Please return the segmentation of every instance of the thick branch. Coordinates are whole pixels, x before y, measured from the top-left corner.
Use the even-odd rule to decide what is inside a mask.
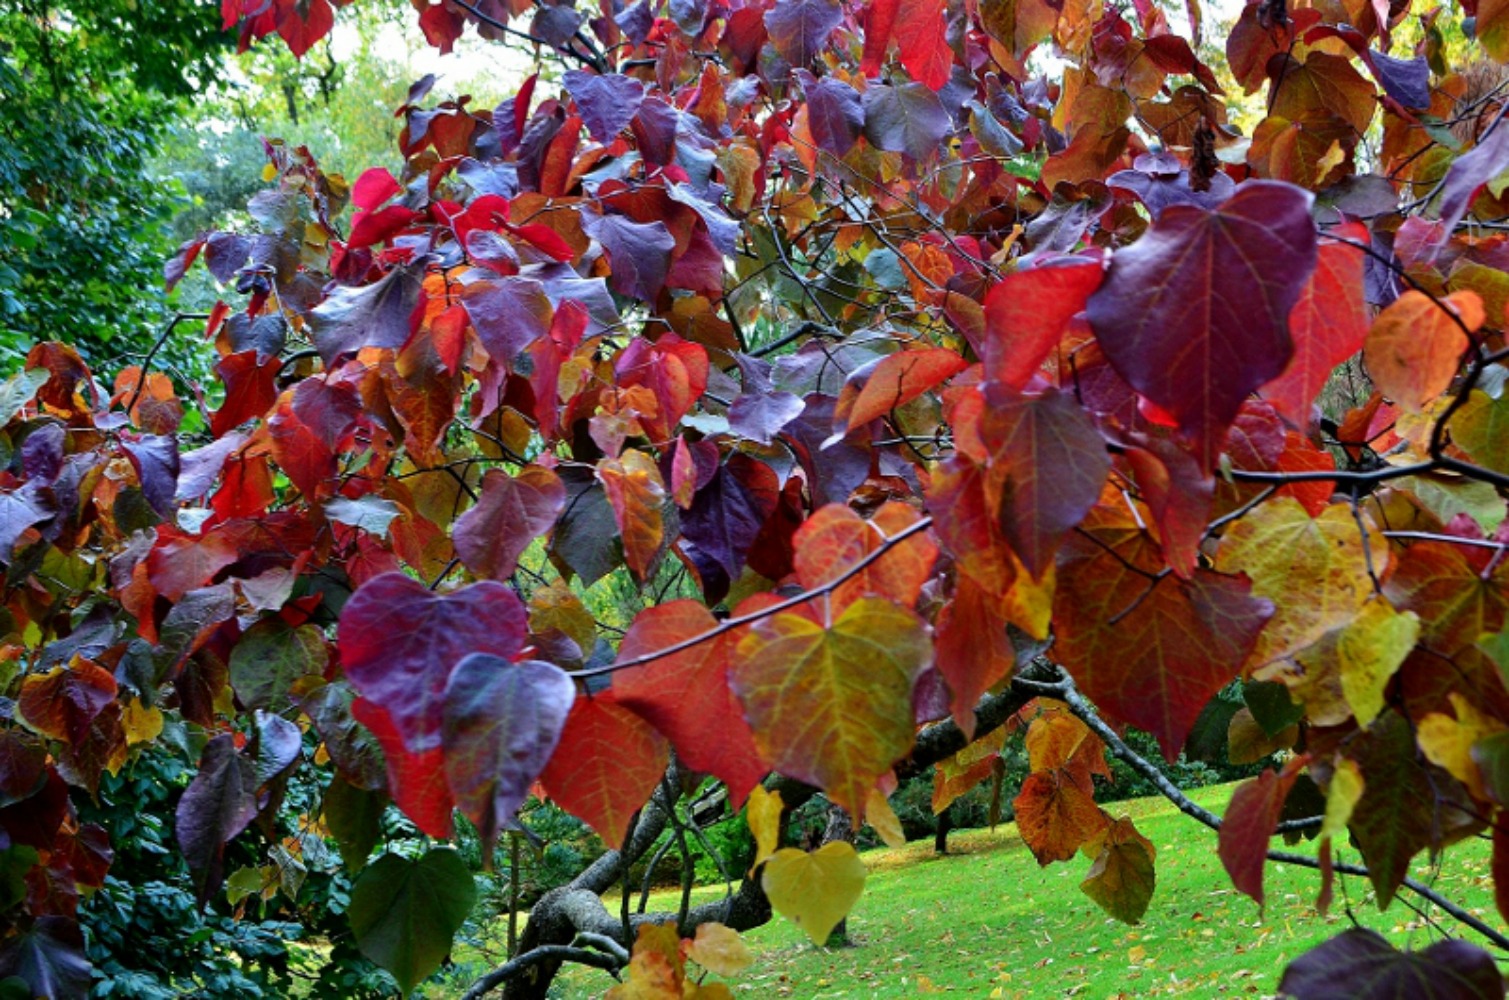
[[[650,850],[666,826],[670,804],[665,787],[679,787],[678,780],[670,780],[656,792],[655,805],[643,810],[623,852],[609,850],[567,886],[548,893],[533,906],[521,943],[525,956],[546,947],[559,948],[585,934],[601,935],[629,947],[621,921],[608,911],[600,896],[621,877],[627,877],[629,866]],[[745,878],[732,896],[692,907],[684,920],[686,930],[716,920],[736,930],[749,930],[769,921],[772,910],[757,879]],[[540,1000],[561,963],[575,958],[555,949],[532,963],[500,965],[465,994],[473,1000],[503,985],[510,1000]],[[971,741],[951,719],[928,727],[919,733],[912,753],[895,767],[898,778],[912,777],[964,748]],[[1033,689],[1014,683],[1000,693],[984,697],[976,708],[976,738],[997,728],[1038,696]],[[812,786],[783,776],[774,776],[770,783],[789,808],[796,808],[818,792]],[[1027,662],[1018,679],[1043,681],[1057,675],[1055,668],[1040,660]],[[678,919],[677,913],[641,913],[630,916],[631,931],[646,923],[663,923]],[[498,974],[512,965],[508,975]]]

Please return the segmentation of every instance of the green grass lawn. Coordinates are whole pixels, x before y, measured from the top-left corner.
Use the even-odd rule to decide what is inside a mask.
[[[1399,900],[1381,914],[1365,881],[1340,881],[1331,915],[1323,919],[1313,907],[1319,875],[1312,870],[1269,864],[1266,878],[1267,912],[1234,891],[1215,853],[1216,836],[1159,798],[1111,804],[1112,815],[1130,814],[1157,849],[1157,891],[1142,925],[1131,927],[1112,921],[1078,890],[1090,858],[1040,869],[1011,826],[954,834],[948,857],[934,857],[930,842],[864,853],[871,876],[848,925],[856,946],[829,951],[815,947],[782,917],[745,935],[758,960],[733,985],[738,994],[754,997],[828,998],[910,998],[938,993],[985,998],[1193,996],[1203,998],[1273,995],[1283,968],[1295,955],[1348,927],[1347,902],[1360,923],[1381,932],[1400,946],[1423,947],[1440,935]],[[1486,841],[1473,841],[1448,850],[1441,871],[1421,863],[1413,873],[1496,925]],[[613,982],[601,971],[575,968],[557,980],[562,998],[598,997]],[[1217,812],[1223,811],[1232,786],[1218,786],[1195,793],[1193,798]],[[675,910],[678,896],[673,892],[652,896],[651,909]],[[697,890],[696,900],[721,896],[722,888]],[[1313,854],[1313,844],[1303,844],[1295,850]]]

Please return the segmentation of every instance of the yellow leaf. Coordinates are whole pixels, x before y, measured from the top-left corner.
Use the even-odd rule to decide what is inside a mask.
[[[735,976],[753,963],[753,955],[736,932],[720,923],[712,922],[699,925],[694,939],[686,948],[687,957],[712,972],[722,976]]]
[[[762,874],[762,886],[774,908],[803,929],[814,943],[820,946],[824,944],[834,928],[849,912],[860,897],[868,871],[852,845],[842,841],[832,841],[810,854],[789,847],[776,852],[767,863]]]
[[[900,848],[905,846],[906,838],[899,820],[887,799],[878,789],[872,789],[867,798],[865,808],[865,819],[884,843],[890,848]]]
[[[1005,596],[1002,611],[1004,617],[1032,637],[1043,640],[1048,634],[1056,585],[1056,568],[1051,564],[1047,567],[1041,579],[1034,580],[1014,554],[1009,554],[1015,570],[1015,577]]]
[[[1271,598],[1277,610],[1260,635],[1248,662],[1255,668],[1285,657],[1311,646],[1329,631],[1353,621],[1372,592],[1364,539],[1350,508],[1343,504],[1332,505],[1313,519],[1293,497],[1278,497],[1246,515],[1228,528],[1216,556],[1216,570],[1227,573],[1244,572],[1252,579],[1252,596]],[[1379,544],[1373,558],[1382,559],[1385,548]]]
[[[554,629],[574,641],[584,656],[590,656],[596,644],[597,624],[591,613],[564,580],[557,580],[537,590],[529,598],[529,629],[533,635],[543,635]]]
[[[1388,682],[1415,645],[1420,629],[1419,617],[1413,612],[1398,613],[1385,599],[1380,598],[1367,602],[1357,619],[1340,632],[1336,645],[1342,691],[1360,727],[1368,727],[1384,707],[1384,691]]]
[[[781,829],[780,823],[784,805],[779,791],[768,791],[762,786],[756,786],[751,792],[746,809],[746,820],[756,841],[757,850],[751,871],[775,853],[779,845]]]
[[[1428,713],[1417,726],[1417,742],[1430,761],[1443,768],[1465,785],[1476,799],[1483,800],[1487,798],[1481,773],[1471,754],[1472,745],[1487,737],[1505,731],[1505,725],[1495,718],[1482,714],[1461,694],[1452,691],[1449,696],[1456,718],[1439,713]]]
[[[1334,770],[1328,787],[1325,813],[1320,833],[1322,837],[1334,837],[1344,834],[1354,809],[1364,790],[1364,783],[1360,769],[1356,762],[1346,758],[1341,758]]]
[[[915,730],[911,693],[916,678],[932,658],[932,645],[927,628],[913,611],[880,597],[862,597],[846,607],[829,628],[809,615],[794,611],[777,614],[752,626],[736,647],[730,670],[732,686],[743,706],[762,757],[778,772],[823,788],[830,799],[858,818],[869,790],[913,746]]]
[[[606,992],[606,1000],[682,1000],[684,989],[684,974],[679,935],[672,923],[656,924],[644,924],[639,927],[630,962],[623,982]]]
[[[151,742],[162,732],[164,723],[163,713],[157,708],[145,706],[138,698],[132,698],[126,705],[122,715],[122,723],[128,745],[135,745]]]

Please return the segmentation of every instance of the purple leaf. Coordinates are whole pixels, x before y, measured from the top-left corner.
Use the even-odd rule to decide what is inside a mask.
[[[338,640],[343,670],[357,692],[387,710],[407,749],[416,754],[437,748],[441,742],[442,697],[449,676],[461,659],[474,651],[509,659],[522,650],[527,634],[527,615],[515,592],[497,582],[485,581],[443,595],[430,592],[424,585],[398,572],[377,576],[355,592],[341,612]]]
[[[843,11],[839,3],[826,0],[779,0],[764,14],[764,23],[777,52],[793,67],[806,67],[824,50],[830,36],[843,20]]]
[[[1113,256],[1108,275],[1086,305],[1089,322],[1110,363],[1133,389],[1174,417],[1204,469],[1213,469],[1226,433],[1244,400],[1257,388],[1282,373],[1293,352],[1287,318],[1317,260],[1317,236],[1309,211],[1312,196],[1298,187],[1271,181],[1252,181],[1241,186],[1233,197],[1211,212],[1185,205],[1168,208],[1140,240]]]
[[[223,847],[249,825],[258,812],[257,790],[260,784],[254,762],[236,751],[233,735],[226,733],[215,737],[207,743],[202,754],[198,773],[180,798],[176,812],[176,832],[183,856],[200,880],[200,901],[207,899],[218,889],[222,877]]]
[[[1480,138],[1477,147],[1453,161],[1444,179],[1439,205],[1440,228],[1433,242],[1434,249],[1439,250],[1450,237],[1456,226],[1465,216],[1473,200],[1485,184],[1509,168],[1509,127],[1500,126]]]
[[[420,273],[408,267],[398,267],[375,283],[360,287],[338,287],[308,316],[315,345],[327,368],[342,356],[354,354],[364,347],[399,348],[407,341],[413,328],[412,318],[420,302],[421,286]]]
[[[799,70],[797,74],[807,98],[809,128],[814,140],[819,148],[837,157],[845,156],[862,133],[865,125],[865,111],[859,92],[845,82],[834,77],[825,77],[819,80],[806,70]]]
[[[0,495],[0,565],[9,565],[11,553],[17,541],[27,529],[54,516],[52,505],[42,496],[40,484],[29,482],[17,490]]]
[[[175,510],[180,462],[176,440],[171,436],[142,435],[135,441],[123,441],[122,444],[136,470],[143,493],[155,512],[165,519],[171,519]]]
[[[1328,1000],[1342,996],[1354,1000],[1393,1000],[1407,996],[1419,1000],[1503,1000],[1504,986],[1493,958],[1481,948],[1463,940],[1442,940],[1418,952],[1400,952],[1375,931],[1354,927],[1301,955],[1287,967],[1279,985],[1280,992],[1297,1000]]]
[[[729,429],[736,434],[763,444],[770,444],[783,428],[802,414],[804,407],[803,401],[793,393],[770,390],[765,392],[747,392],[733,401],[728,410]]]
[[[581,14],[567,4],[556,6],[543,6],[538,9],[529,29],[530,36],[556,47],[564,46],[570,41],[580,27],[583,19]]]
[[[1430,71],[1425,58],[1399,59],[1373,50],[1370,54],[1373,73],[1388,95],[1407,108],[1425,109],[1430,107]]]
[[[457,519],[453,529],[453,539],[457,555],[468,568],[480,576],[505,579],[514,574],[519,558],[532,542],[551,528],[565,507],[566,491],[560,479],[553,471],[531,464],[514,477],[500,470],[489,471],[483,479],[481,494],[476,504]]]
[[[893,152],[903,152],[915,160],[922,160],[936,152],[951,127],[951,119],[936,93],[921,83],[910,83],[899,86],[871,86],[863,94],[863,105],[865,113],[864,134],[877,149]]]
[[[49,483],[57,478],[64,465],[66,432],[62,424],[49,422],[41,425],[27,435],[21,447],[21,467],[26,479]]]
[[[612,268],[609,284],[619,294],[648,303],[654,302],[665,282],[671,264],[670,255],[677,243],[663,222],[639,223],[621,215],[603,215],[595,219],[584,215],[582,228],[608,252]]]
[[[614,531],[614,514],[605,492],[591,470],[565,466],[558,471],[567,491],[567,505],[551,535],[550,554],[558,566],[563,564],[580,578],[583,585],[589,586],[621,564],[621,555]]]
[[[553,314],[551,302],[540,282],[529,278],[512,276],[473,282],[462,289],[461,299],[484,348],[492,359],[502,365],[511,368],[515,359],[532,343],[548,334]]]
[[[442,733],[447,781],[459,807],[477,825],[487,846],[495,840],[499,826],[509,821],[552,756],[575,697],[575,684],[565,672],[552,664],[536,660],[515,663],[482,653],[465,657],[451,675],[445,691]]]
[[[1174,174],[1155,174],[1135,169],[1118,171],[1105,181],[1109,187],[1129,191],[1145,204],[1155,220],[1165,208],[1175,205],[1189,205],[1211,211],[1235,193],[1235,182],[1226,173],[1218,173],[1211,177],[1211,189],[1202,193],[1191,190],[1186,169]]]
[[[593,138],[606,145],[611,143],[636,115],[644,99],[644,86],[639,81],[619,74],[601,75],[581,70],[571,70],[563,76],[564,87],[576,103],[578,112]]]
[[[9,940],[0,956],[0,979],[16,977],[25,983],[25,995],[41,997],[82,997],[88,995],[92,980],[91,966],[84,953],[82,937],[76,920],[59,916],[43,916]]]
[[[254,714],[256,739],[253,760],[259,783],[264,785],[281,775],[297,762],[302,750],[302,732],[296,724],[278,715],[258,709]]]
[[[730,580],[738,578],[750,548],[764,524],[776,507],[779,497],[779,481],[769,466],[736,452],[704,488],[696,493],[692,507],[682,515],[682,536],[722,567]]]

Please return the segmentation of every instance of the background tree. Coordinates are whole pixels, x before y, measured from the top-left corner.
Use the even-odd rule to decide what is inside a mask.
[[[1505,505],[1503,175],[1509,163],[1502,85],[1482,86],[1478,56],[1509,57],[1509,13],[1480,3],[1464,65],[1452,65],[1446,12],[1250,4],[1224,40],[1230,79],[1218,75],[1165,12],[1152,5],[781,0],[735,4],[512,8],[450,0],[420,11],[424,36],[444,49],[468,28],[563,64],[490,108],[414,84],[400,109],[402,169],[331,174],[308,148],[268,139],[268,186],[250,199],[248,228],[196,237],[167,268],[170,286],[197,262],[242,296],[207,319],[219,383],[203,396],[137,366],[101,384],[71,346],[41,342],[0,396],[10,457],[0,498],[12,715],[0,737],[5,929],[0,970],[32,994],[75,995],[92,976],[78,930],[102,904],[121,818],[94,805],[132,761],[162,753],[194,773],[174,805],[174,832],[200,902],[224,915],[252,895],[283,896],[309,933],[344,919],[352,944],[409,990],[436,970],[475,907],[475,879],[451,841],[465,817],[488,864],[533,790],[586,821],[612,849],[535,903],[514,955],[468,990],[539,998],[566,960],[612,970],[643,995],[721,994],[683,967],[733,965],[731,934],[784,912],[821,942],[862,891],[864,866],[848,843],[783,847],[784,815],[816,795],[892,837],[896,783],[938,765],[935,809],[993,774],[1007,732],[1023,730],[1030,770],[1011,803],[1023,838],[1041,864],[1093,858],[1080,888],[1117,919],[1140,920],[1156,887],[1154,845],[1092,796],[1111,755],[1212,830],[1233,885],[1261,905],[1267,859],[1316,868],[1322,910],[1338,876],[1368,878],[1382,907],[1404,893],[1441,908],[1483,945],[1509,950],[1504,930],[1409,876],[1413,858],[1481,834],[1505,867]],[[1280,985],[1298,998],[1338,995],[1364,970],[1387,989],[1502,996],[1491,953],[1456,939],[1408,955],[1356,928],[1293,963]],[[714,802],[746,811],[756,866],[725,899],[658,914],[629,911],[630,870],[669,836],[684,854]],[[1279,760],[1239,787],[1220,818],[1182,795],[1164,765],[1223,740],[1232,758]],[[331,29],[331,7],[251,1],[226,7],[244,42],[275,33],[302,55]],[[640,607],[627,622],[601,622],[588,608],[629,586]],[[1226,89],[1257,95],[1250,135],[1229,124]],[[1048,44],[1066,63],[1054,81],[1033,75],[1030,54]],[[328,875],[333,903],[311,907],[300,872]],[[1127,726],[1151,733],[1163,765],[1126,738]],[[276,990],[284,974],[274,953],[257,973]],[[1273,836],[1311,840],[1304,853],[1270,849]]]
[[[130,351],[144,352],[170,314],[160,279],[161,263],[174,252],[169,225],[178,200],[172,188],[146,182],[157,146],[182,99],[207,86],[217,56],[228,43],[212,12],[202,4],[170,0],[77,4],[9,0],[0,6],[0,234],[0,343],[5,371],[15,370],[33,341],[66,338],[93,359],[115,359]]]

